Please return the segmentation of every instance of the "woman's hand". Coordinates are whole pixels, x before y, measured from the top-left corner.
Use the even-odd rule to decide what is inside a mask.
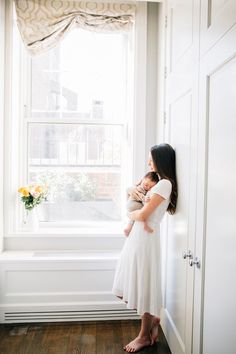
[[[154,194],[150,199],[150,201],[146,204],[139,210],[134,211],[130,213],[129,212],[129,217],[131,220],[138,221],[146,221],[148,218],[153,212],[161,203],[161,202],[166,199],[164,198],[158,194]]]

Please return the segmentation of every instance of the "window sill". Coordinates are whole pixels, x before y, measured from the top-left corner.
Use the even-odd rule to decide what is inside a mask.
[[[97,230],[91,229],[85,228],[87,229],[80,229],[70,230],[52,229],[44,229],[39,231],[33,232],[15,232],[7,234],[4,236],[5,238],[18,237],[49,237],[47,236],[54,237],[84,237],[84,236],[88,237],[92,237],[96,236],[101,237],[122,237],[124,236],[122,230]]]
[[[107,261],[117,261],[119,254],[118,250],[102,251],[86,251],[88,252],[80,251],[26,251],[20,250],[22,251],[5,251],[0,254],[0,263],[5,263],[19,261],[37,261],[42,262],[46,260],[49,261],[72,261],[89,262],[94,261],[98,262]]]
[[[54,237],[65,237],[63,236],[72,237],[82,237],[84,236],[89,237],[93,237],[97,235],[99,237],[118,237],[123,236],[123,232],[122,225],[121,224],[117,225],[104,225],[103,227],[95,225],[91,227],[60,227],[62,226],[54,227],[41,227],[36,231],[31,231],[31,232],[19,230],[19,231],[7,233],[5,237],[49,237],[47,236]]]
[[[86,252],[94,250],[99,251],[105,250],[108,251],[115,250],[120,251],[125,241],[125,238],[121,229],[114,228],[110,229],[91,229],[87,228],[83,229],[82,228],[70,229],[45,229],[41,229],[36,232],[14,232],[6,234],[4,238],[4,250],[9,251],[13,250],[24,251],[30,250],[33,251],[49,250],[56,251],[79,251]]]

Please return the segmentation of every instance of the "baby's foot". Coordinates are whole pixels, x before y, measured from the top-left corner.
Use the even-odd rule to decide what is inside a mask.
[[[151,345],[152,345],[157,341],[158,335],[158,327],[160,323],[160,318],[158,317],[154,317],[152,322],[151,333],[150,331],[151,341]]]
[[[126,237],[128,237],[131,231],[133,224],[132,223],[128,223],[124,230],[124,233]]]
[[[144,230],[150,233],[154,232],[152,231],[154,230],[147,225],[149,224],[144,223]]]
[[[135,353],[142,349],[142,348],[146,347],[150,345],[150,338],[144,337],[137,337],[123,348],[127,352],[131,353]]]

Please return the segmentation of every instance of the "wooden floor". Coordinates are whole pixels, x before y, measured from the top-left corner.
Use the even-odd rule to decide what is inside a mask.
[[[73,322],[65,323],[29,324],[14,324],[0,325],[0,353],[3,354],[117,354],[124,353],[122,345],[126,344],[136,336],[139,330],[140,321],[123,321]],[[149,354],[171,354],[162,331],[160,327],[159,334],[159,340],[154,346],[143,349],[138,353]]]

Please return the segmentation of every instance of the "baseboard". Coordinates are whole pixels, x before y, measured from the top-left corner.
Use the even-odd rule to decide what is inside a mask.
[[[79,321],[117,320],[134,319],[140,319],[135,310],[130,310],[126,308],[115,308],[115,304],[91,305],[89,310],[87,305],[82,311],[81,303],[76,310],[76,305],[73,306],[69,305],[53,306],[55,305],[47,306],[17,306],[6,306],[8,307],[0,306],[0,313],[1,323],[24,323],[47,322],[56,322]]]

